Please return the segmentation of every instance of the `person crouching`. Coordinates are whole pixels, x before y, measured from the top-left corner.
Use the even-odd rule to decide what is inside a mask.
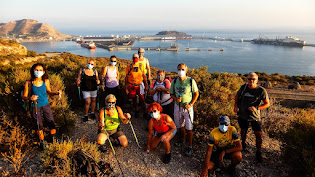
[[[175,125],[171,117],[165,114],[161,114],[162,110],[162,106],[158,103],[154,102],[155,103],[151,103],[148,107],[148,112],[150,112],[150,116],[151,118],[148,125],[148,139],[146,151],[148,152],[152,149],[153,149],[158,145],[161,140],[162,140],[165,151],[165,155],[163,161],[163,163],[167,164],[170,162],[171,158],[171,150],[170,141],[174,136],[175,135],[177,130]]]

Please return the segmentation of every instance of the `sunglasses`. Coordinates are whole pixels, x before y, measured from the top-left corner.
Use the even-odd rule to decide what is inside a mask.
[[[87,64],[94,65],[93,63],[89,63]]]
[[[133,59],[139,58],[137,57],[133,57]]]
[[[115,104],[117,102],[106,102],[109,104]]]
[[[152,110],[154,111],[150,111],[150,113],[156,113],[158,111],[156,110]]]
[[[228,126],[229,124],[225,122],[219,124],[222,125]]]
[[[185,69],[178,69],[178,71],[185,71]]]
[[[247,78],[249,81],[256,80],[256,78]]]
[[[115,61],[110,61],[113,62],[117,62]]]

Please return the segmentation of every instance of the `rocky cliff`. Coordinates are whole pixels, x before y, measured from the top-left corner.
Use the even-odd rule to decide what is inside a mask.
[[[11,54],[26,55],[27,55],[27,48],[21,44],[11,40],[1,39],[0,40],[0,56],[6,56]]]

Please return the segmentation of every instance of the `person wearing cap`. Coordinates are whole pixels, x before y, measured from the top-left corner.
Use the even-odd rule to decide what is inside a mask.
[[[245,151],[246,147],[246,136],[249,125],[250,124],[254,132],[256,139],[256,160],[261,163],[263,160],[261,151],[262,141],[261,121],[260,110],[268,108],[270,105],[268,95],[266,90],[262,87],[257,85],[258,81],[258,75],[255,72],[249,73],[247,80],[248,80],[246,84],[242,85],[235,96],[235,100],[234,111],[238,113],[238,122],[241,129],[242,146]]]
[[[144,57],[145,50],[143,49],[145,48],[139,48],[138,53],[139,57],[139,61],[140,67],[142,66],[144,67],[144,71],[147,78],[148,85],[150,85],[151,77],[151,73],[149,61],[148,59]]]
[[[102,76],[101,78],[102,84],[101,88],[104,89],[105,87],[106,95],[112,94],[115,95],[116,98],[118,98],[119,94],[119,72],[117,66],[116,68],[117,61],[117,57],[114,55],[110,57],[110,64],[104,67],[102,72]]]
[[[232,176],[237,176],[235,169],[236,165],[239,164],[242,159],[242,146],[240,142],[239,136],[237,132],[235,127],[230,125],[230,120],[228,116],[222,116],[219,120],[219,127],[214,128],[210,133],[210,137],[208,147],[203,165],[202,172],[200,177],[208,177],[208,170],[212,170],[215,167],[219,167],[222,163],[224,158],[231,158],[231,164],[229,168],[229,171]]]
[[[144,116],[145,118],[147,114],[146,112],[146,108],[144,96],[148,89],[147,79],[146,78],[143,65],[141,66],[139,62],[139,55],[137,54],[133,54],[133,60],[132,64],[128,65],[127,65],[126,69],[125,86],[125,90],[128,96],[133,99],[133,104],[135,111],[135,117],[139,117],[139,111],[136,94],[137,96],[138,94],[140,101],[141,105],[144,111]],[[145,88],[143,89],[140,88]]]

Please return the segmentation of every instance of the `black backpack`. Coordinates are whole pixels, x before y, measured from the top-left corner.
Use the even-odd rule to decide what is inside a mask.
[[[24,86],[26,85],[22,85],[16,92],[15,97],[15,99],[20,107],[21,108],[26,111],[30,111],[31,109],[31,103],[30,105],[31,101],[29,100],[23,100],[24,90]],[[31,91],[32,86],[31,81],[27,80],[28,84],[29,91],[28,93],[28,97],[32,96],[31,95],[32,89]]]
[[[75,170],[75,176],[98,176],[102,177],[105,176],[109,176],[113,171],[113,169],[111,168],[109,163],[105,163],[104,161],[100,161],[98,164],[96,161],[89,153],[81,149],[76,149],[78,150],[74,150],[68,154],[71,154],[69,155],[72,160],[73,169]]]

